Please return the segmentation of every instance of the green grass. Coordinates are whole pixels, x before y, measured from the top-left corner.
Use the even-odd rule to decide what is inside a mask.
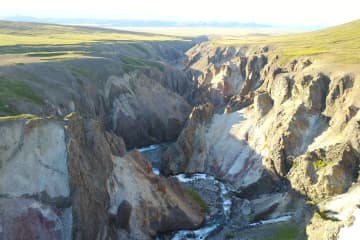
[[[141,44],[135,43],[129,43],[130,46],[136,49],[141,52],[146,53],[144,54],[150,55],[149,51],[143,46]]]
[[[319,159],[315,161],[314,160],[313,165],[316,170],[319,170],[325,167],[326,165],[327,167],[327,165],[326,161],[322,159]]]
[[[9,114],[15,114],[19,112],[13,107],[13,103],[17,101],[28,101],[38,105],[43,105],[44,103],[43,99],[34,92],[29,85],[24,82],[13,79],[2,77],[0,77],[0,111]]]
[[[51,57],[64,55],[69,54],[68,52],[64,52],[58,51],[60,52],[39,52],[31,53],[27,53],[26,56],[33,57]]]
[[[299,230],[297,226],[293,224],[289,223],[285,223],[277,228],[276,231],[275,236],[270,239],[273,240],[296,240],[299,234]]]
[[[17,114],[19,115],[3,116],[5,117],[0,116],[0,122],[10,121],[14,120],[25,119],[33,120],[42,119],[38,117],[38,116],[30,114]]]
[[[77,116],[75,112],[71,112],[63,118],[65,119],[63,120],[67,121]]]
[[[259,46],[273,46],[280,54],[284,63],[294,57],[305,56],[315,56],[318,58],[326,59],[332,63],[353,64],[360,64],[360,20],[356,21],[322,30],[304,33],[286,35],[267,37],[253,37],[234,39],[226,39],[214,41],[214,45],[229,45],[234,46],[245,45],[250,46],[254,45]]]
[[[177,37],[158,34],[136,33],[124,31],[88,27],[70,26],[66,26],[46,24],[16,22],[0,21],[0,46],[30,45],[34,44],[39,45],[49,44],[52,45],[77,44],[104,41],[164,41],[183,40]]]
[[[39,52],[34,52],[26,53],[25,56],[30,57],[37,57],[41,58],[42,61],[56,60],[61,59],[68,59],[83,58],[85,53],[86,52],[78,51],[59,51],[55,52],[49,51],[50,52],[45,52],[37,51]]]
[[[7,102],[5,101],[1,101],[0,99],[0,113],[4,113],[8,115],[14,115],[19,113],[14,107]]]
[[[160,63],[155,61],[150,61],[142,59],[129,57],[130,56],[121,56],[121,60],[124,64],[123,69],[124,67],[124,71],[127,72],[133,71],[139,68],[156,68],[162,71],[164,70],[164,66]]]
[[[200,207],[203,213],[209,213],[210,211],[210,210],[207,204],[206,203],[201,197],[195,190],[189,189],[190,190],[186,190],[186,194],[192,198]]]
[[[100,57],[111,58],[118,54],[122,51],[130,54],[139,55],[143,57],[152,57],[145,44],[147,42],[182,42],[186,43],[188,39],[180,37],[171,36],[160,34],[142,33],[100,28],[73,26],[67,26],[46,24],[2,21],[0,19],[0,54],[18,54],[14,57],[12,64],[21,63],[21,58],[26,58],[27,62],[32,62],[62,60],[95,57]],[[13,58],[8,55],[4,57],[7,63]]]

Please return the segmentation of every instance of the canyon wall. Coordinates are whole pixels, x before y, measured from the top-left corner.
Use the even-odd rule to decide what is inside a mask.
[[[339,69],[335,71],[330,67],[312,58],[302,58],[294,59],[287,63],[282,62],[274,50],[268,47],[253,48],[243,47],[218,47],[204,42],[194,47],[187,52],[188,69],[198,72],[196,82],[201,93],[200,105],[193,108],[185,127],[175,143],[171,145],[162,157],[161,170],[165,175],[184,173],[206,172],[230,183],[243,198],[254,198],[267,194],[291,190],[299,193],[306,199],[310,199],[316,203],[330,201],[329,198],[348,192],[358,181],[360,141],[360,87],[359,74],[356,70],[348,71]],[[331,234],[335,236],[341,227],[346,226],[351,214],[335,223],[338,230],[331,233],[324,231],[322,238],[310,235],[315,223],[308,225],[309,239],[327,239]],[[352,212],[357,208],[350,199],[343,198],[342,206],[348,205]],[[325,220],[318,220],[325,226],[330,227]],[[326,208],[329,213],[332,208]]]
[[[0,126],[1,139],[0,143],[1,183],[0,187],[1,215],[1,238],[6,239],[120,239],[149,239],[159,233],[180,229],[190,229],[198,227],[202,222],[204,217],[199,206],[182,189],[177,180],[156,176],[152,172],[151,163],[135,150],[127,154],[123,139],[104,130],[103,124],[95,120],[83,119],[74,113],[61,120],[47,119],[26,115],[13,118],[1,119]]]

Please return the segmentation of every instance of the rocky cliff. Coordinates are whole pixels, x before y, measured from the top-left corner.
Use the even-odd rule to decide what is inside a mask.
[[[348,192],[349,188],[358,181],[360,140],[360,103],[359,99],[360,87],[359,74],[356,70],[332,72],[329,67],[311,58],[298,58],[284,64],[274,50],[268,47],[255,48],[229,47],[217,47],[207,43],[203,43],[196,46],[187,52],[188,68],[198,71],[196,81],[202,97],[200,102],[207,103],[194,108],[188,119],[187,123],[176,143],[172,144],[162,158],[162,173],[167,174],[205,172],[227,181],[233,185],[240,196],[248,198],[254,198],[266,193],[274,193],[290,189],[299,193],[305,198],[318,203],[330,197]],[[348,217],[334,224],[339,227],[346,225]],[[331,239],[326,233],[323,238],[309,237],[315,239]],[[327,224],[327,220],[321,220],[322,224]]]
[[[1,180],[1,230],[0,235],[3,239],[150,239],[158,233],[185,228],[196,228],[202,223],[203,217],[200,208],[182,189],[177,180],[153,175],[151,165],[137,150],[126,154],[125,144],[120,137],[105,131],[101,123],[90,119],[85,121],[75,114],[71,114],[63,120],[45,119],[29,115],[19,116],[15,118],[1,118],[0,127],[1,137],[0,144]]]

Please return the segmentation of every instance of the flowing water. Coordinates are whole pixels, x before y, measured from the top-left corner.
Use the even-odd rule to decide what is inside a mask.
[[[195,174],[179,174],[175,176],[179,182],[186,184],[190,183],[194,185],[201,181],[205,181],[209,184],[215,185],[220,189],[221,207],[223,209],[218,209],[221,214],[217,214],[208,219],[205,223],[200,229],[194,230],[181,230],[174,233],[171,238],[173,240],[184,240],[189,239],[200,240],[207,239],[211,234],[215,233],[223,228],[223,227],[230,218],[232,203],[231,189],[224,183],[213,176],[207,174],[201,173]],[[152,162],[153,168],[153,173],[159,176],[160,172],[159,170],[161,155],[166,149],[169,144],[165,143],[166,144],[153,145],[146,147],[138,149],[144,156]],[[250,223],[244,228],[252,228],[257,227],[260,225],[276,223],[289,221],[292,216],[290,215],[281,216],[281,217]]]
[[[211,220],[206,222],[206,224],[201,228],[197,230],[184,230],[176,232],[173,236],[171,240],[195,239],[197,240],[206,239],[210,235],[220,229],[228,219],[230,215],[231,208],[232,202],[230,196],[230,191],[226,185],[217,179],[213,176],[206,174],[194,174],[187,176],[183,174],[180,174],[175,176],[180,182],[185,183],[192,182],[190,183],[196,184],[196,181],[203,180],[207,180],[210,184],[217,185],[220,189],[220,195],[222,203],[222,214]]]

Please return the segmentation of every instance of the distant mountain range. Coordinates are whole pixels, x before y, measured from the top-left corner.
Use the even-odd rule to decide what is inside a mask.
[[[80,19],[70,18],[40,18],[25,16],[10,16],[6,17],[2,17],[3,20],[18,21],[29,22],[36,22],[56,24],[88,25],[92,26],[96,26],[112,28],[119,27],[227,27],[250,28],[271,28],[278,27],[273,25],[257,23],[249,22],[231,22],[209,21],[204,22],[200,21],[187,21],[165,20],[137,20],[121,19],[117,20],[107,19],[88,19],[84,18]]]

